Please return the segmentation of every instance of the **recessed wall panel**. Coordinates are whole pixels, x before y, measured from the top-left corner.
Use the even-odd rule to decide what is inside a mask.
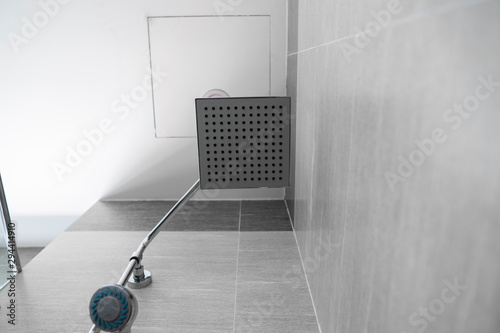
[[[167,78],[153,87],[155,126],[156,137],[196,137],[195,107],[194,101],[213,89],[222,89],[232,97],[269,96],[271,84],[271,57],[270,16],[187,16],[183,17],[148,17],[151,63],[153,70],[158,68],[167,73]]]

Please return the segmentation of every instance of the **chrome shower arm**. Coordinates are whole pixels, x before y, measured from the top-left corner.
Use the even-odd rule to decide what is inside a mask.
[[[118,282],[117,285],[126,287],[129,282],[132,289],[139,289],[151,284],[151,276],[149,272],[145,271],[141,263],[144,252],[148,246],[158,234],[163,224],[171,220],[176,213],[191,199],[200,187],[200,180],[197,180],[188,191],[187,191],[158,223],[144,239],[141,243],[136,251],[132,255],[128,265]],[[102,331],[94,324],[88,333],[98,333]],[[131,327],[129,326],[119,331],[124,333],[130,332]],[[131,277],[133,272],[135,277]]]
[[[181,209],[194,195],[200,187],[200,180],[197,180],[188,191],[184,194],[182,198],[177,201],[177,202],[170,210],[162,219],[153,229],[144,240],[138,250],[142,253],[144,250],[158,234],[163,223],[169,221],[177,211]]]
[[[160,229],[164,223],[169,221],[189,200],[197,191],[200,187],[200,182],[201,181],[197,180],[188,191],[184,194],[182,198],[177,201],[176,203],[151,231],[145,238],[140,245],[137,250],[130,259],[131,261],[136,260],[139,266],[142,260],[143,254],[147,247],[159,233]],[[126,271],[120,280],[121,281],[125,276]]]
[[[142,262],[143,255],[146,249],[153,240],[158,234],[163,224],[171,220],[176,213],[191,199],[200,187],[200,182],[198,179],[187,192],[176,203],[143,240],[136,251],[132,255],[128,266],[117,284],[125,286],[129,280],[134,270],[140,270],[142,266],[141,262]],[[143,273],[140,274],[144,275]]]

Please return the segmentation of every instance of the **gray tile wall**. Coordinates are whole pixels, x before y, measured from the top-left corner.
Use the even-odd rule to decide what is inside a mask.
[[[383,333],[416,332],[456,333],[461,332],[492,333],[500,330],[500,206],[500,1],[401,1],[397,7],[395,1],[309,0],[289,0],[289,26],[288,87],[295,106],[294,126],[296,133],[294,165],[295,180],[286,197],[292,214],[300,248],[322,332],[335,333],[379,332]],[[392,16],[382,15],[385,27],[378,29],[373,13],[393,8]],[[371,37],[358,33],[368,28]],[[457,283],[467,289],[452,287]],[[490,79],[496,83],[483,84]]]

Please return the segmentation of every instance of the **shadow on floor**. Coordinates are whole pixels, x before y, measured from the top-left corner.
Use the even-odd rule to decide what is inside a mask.
[[[22,265],[25,266],[37,255],[45,248],[42,247],[19,247],[18,250]]]

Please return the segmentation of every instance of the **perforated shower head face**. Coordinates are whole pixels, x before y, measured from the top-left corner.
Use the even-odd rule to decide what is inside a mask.
[[[214,189],[257,188],[264,187],[273,188],[290,186],[290,97],[253,97],[251,98],[204,98],[196,100],[196,109],[199,161],[200,181],[200,189]]]

